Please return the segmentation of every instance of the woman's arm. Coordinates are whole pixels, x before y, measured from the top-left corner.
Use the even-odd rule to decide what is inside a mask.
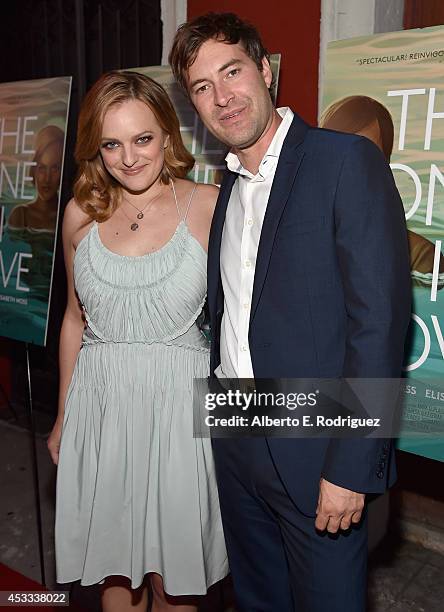
[[[66,208],[63,221],[62,236],[67,279],[67,304],[61,329],[59,348],[59,366],[60,376],[58,410],[57,418],[48,440],[47,445],[53,462],[57,465],[59,456],[59,450],[67,390],[70,383],[81,344],[84,327],[84,321],[81,307],[74,286],[73,265],[76,245],[78,241],[79,232],[85,227],[85,215],[78,207],[74,200],[70,200]]]

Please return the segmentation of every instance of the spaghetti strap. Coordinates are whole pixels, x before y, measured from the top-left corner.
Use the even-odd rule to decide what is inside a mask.
[[[182,217],[177,198],[176,192],[173,181],[171,181],[171,186],[179,218],[180,222],[186,222],[187,216],[189,211],[193,196],[195,192],[197,187],[197,183],[194,183],[194,186],[192,190],[189,198],[184,216]]]
[[[178,201],[174,184],[174,181],[171,180],[170,182],[173,194],[176,207],[178,214],[179,220],[182,221],[182,218],[180,209],[178,203]]]
[[[186,221],[191,204],[193,197],[197,187],[197,183],[195,183],[190,195],[185,213],[184,218],[183,216],[183,221]]]

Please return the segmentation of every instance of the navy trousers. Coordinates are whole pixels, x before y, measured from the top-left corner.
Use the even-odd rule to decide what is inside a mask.
[[[366,609],[367,527],[365,514],[359,525],[334,535],[315,531],[315,516],[306,516],[298,510],[297,505],[288,495],[276,469],[265,438],[244,438],[240,439],[213,439],[213,446],[223,523],[230,565],[239,612],[362,612]]]

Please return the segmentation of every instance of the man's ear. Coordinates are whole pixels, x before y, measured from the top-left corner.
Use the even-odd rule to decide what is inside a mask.
[[[262,59],[262,72],[267,88],[270,88],[273,78],[272,72],[271,69],[270,64],[267,58],[264,56]]]

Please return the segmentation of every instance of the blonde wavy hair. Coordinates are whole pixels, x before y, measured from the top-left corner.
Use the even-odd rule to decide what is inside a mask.
[[[323,113],[319,122],[319,127],[355,134],[368,127],[376,121],[378,125],[381,137],[381,148],[388,163],[393,150],[394,132],[394,127],[393,120],[390,113],[386,107],[375,99],[367,96],[359,95],[353,95],[341,99],[332,103]]]
[[[119,206],[121,198],[121,187],[117,180],[109,174],[104,166],[100,153],[100,147],[104,117],[109,108],[129,100],[140,100],[149,106],[163,131],[169,136],[165,154],[164,165],[160,177],[161,183],[168,184],[171,178],[185,178],[194,165],[194,158],[185,147],[181,138],[179,121],[170,99],[162,86],[150,78],[139,73],[127,71],[113,71],[104,74],[92,87],[85,97],[80,110],[75,151],[75,159],[78,165],[78,172],[74,187],[74,196],[78,205],[91,219],[101,222],[109,218]]]

